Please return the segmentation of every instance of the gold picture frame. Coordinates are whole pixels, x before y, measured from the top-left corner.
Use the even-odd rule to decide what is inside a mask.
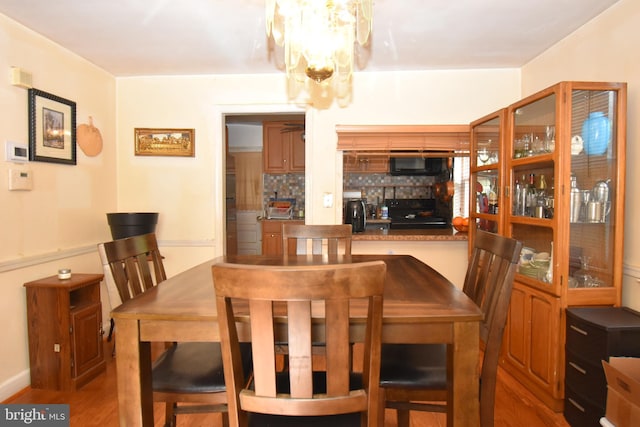
[[[146,128],[135,128],[134,133],[135,156],[168,156],[191,157],[195,157],[195,129]]]

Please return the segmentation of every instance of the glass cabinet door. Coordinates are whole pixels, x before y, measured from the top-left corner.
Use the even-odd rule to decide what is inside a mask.
[[[618,92],[614,90],[585,89],[571,90],[571,135],[568,148],[570,160],[569,195],[569,256],[568,287],[574,289],[612,287],[614,283],[613,259],[620,248],[616,246],[616,228],[623,224],[616,224],[617,210],[623,208],[617,203],[618,193],[618,105]]]
[[[505,134],[504,130],[506,113],[506,108],[482,118],[471,124],[471,153],[470,182],[470,224],[476,224],[470,227],[470,239],[474,239],[476,229],[497,233],[502,232],[502,219],[501,211],[504,207],[503,161],[502,161],[505,143]]]
[[[509,219],[511,236],[524,242],[518,272],[523,280],[547,289],[552,287],[554,270],[553,265],[553,243],[555,239],[555,218],[556,146],[556,123],[558,94],[554,91],[548,91],[523,102],[510,110],[511,127],[510,164],[509,178],[511,191]]]

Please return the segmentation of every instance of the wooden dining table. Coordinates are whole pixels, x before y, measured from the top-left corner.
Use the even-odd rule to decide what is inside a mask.
[[[211,267],[218,262],[259,265],[306,265],[352,263],[381,260],[387,264],[384,295],[382,343],[445,343],[449,345],[448,384],[449,401],[447,419],[447,426],[479,426],[479,323],[483,317],[478,307],[460,290],[442,275],[418,259],[407,255],[286,256],[282,257],[247,255],[219,257],[205,262],[172,277],[114,309],[111,313],[116,325],[117,371],[119,418],[121,426],[154,426],[151,375],[151,342],[219,341],[215,296]],[[351,329],[356,340],[363,336],[365,311],[356,306],[351,309]],[[251,339],[248,327],[239,328],[240,339],[247,341]]]

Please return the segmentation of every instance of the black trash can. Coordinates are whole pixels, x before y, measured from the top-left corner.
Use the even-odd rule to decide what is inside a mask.
[[[110,227],[112,238],[115,240],[143,234],[154,233],[156,228],[159,213],[145,212],[139,212],[137,213],[107,213],[107,219]]]

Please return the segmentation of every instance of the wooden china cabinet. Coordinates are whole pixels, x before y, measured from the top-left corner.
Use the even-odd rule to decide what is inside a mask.
[[[477,226],[470,230],[470,246],[477,229],[484,229],[521,240],[524,246],[514,286],[502,350],[501,365],[556,412],[563,409],[565,368],[566,308],[574,306],[620,306],[621,300],[625,172],[626,120],[626,83],[561,82],[517,102],[505,109],[480,119],[471,125],[471,217]]]

